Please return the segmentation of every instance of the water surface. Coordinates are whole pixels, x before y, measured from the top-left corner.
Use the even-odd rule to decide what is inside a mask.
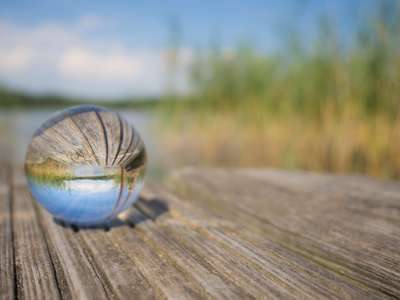
[[[37,129],[53,114],[60,109],[0,109],[0,160],[5,161],[23,163],[24,161],[27,147],[31,138]],[[155,122],[156,115],[153,111],[147,110],[122,109],[124,110],[115,110],[126,118],[129,123],[133,125],[135,129],[139,132],[145,144],[149,161],[148,176],[154,180],[160,180],[167,170],[158,157],[158,149],[161,149],[161,145],[157,144]]]

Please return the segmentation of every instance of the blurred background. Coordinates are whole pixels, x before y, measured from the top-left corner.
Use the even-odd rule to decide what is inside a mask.
[[[187,165],[203,166],[295,168],[322,172],[355,172],[383,178],[400,180],[400,4],[397,0],[253,1],[105,1],[3,0],[0,4],[0,160],[22,162],[30,139],[36,129],[54,112],[75,104],[96,104],[114,109],[127,118],[142,135],[150,155],[150,177],[159,180],[171,168]]]

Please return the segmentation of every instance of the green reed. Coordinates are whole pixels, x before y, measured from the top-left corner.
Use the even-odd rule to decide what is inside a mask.
[[[29,163],[25,164],[26,173],[29,179],[34,184],[39,185],[43,187],[51,187],[59,189],[69,189],[68,183],[75,180],[113,180],[114,186],[116,187],[120,186],[122,181],[121,174],[109,174],[105,171],[104,175],[100,176],[86,176],[80,177],[74,174],[73,167],[72,165],[64,164],[49,158],[41,163]],[[132,174],[128,174],[126,177],[126,181],[133,182]]]
[[[386,1],[381,3],[374,14],[360,19],[357,31],[346,43],[334,25],[326,21],[319,23],[319,34],[312,44],[302,44],[299,33],[288,38],[287,46],[277,54],[266,53],[244,44],[229,52],[215,49],[197,54],[190,71],[193,94],[186,100],[167,101],[160,105],[161,122],[166,145],[164,153],[172,161],[176,157],[176,164],[182,163],[240,166],[260,166],[293,167],[319,171],[360,172],[378,176],[400,179],[400,73],[400,5],[393,1]]]

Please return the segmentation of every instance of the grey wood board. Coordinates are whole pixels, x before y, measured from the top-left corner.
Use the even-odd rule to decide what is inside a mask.
[[[98,164],[97,160],[88,142],[82,132],[77,127],[70,119],[65,122],[65,127],[60,126],[58,122],[57,124],[38,135],[33,137],[30,144],[31,148],[27,155],[27,161],[31,163],[39,163],[43,162],[43,156],[47,156],[57,161],[64,163]],[[77,141],[79,141],[79,145],[77,145]]]
[[[276,288],[277,295],[271,290],[263,295],[282,297],[308,298],[312,295],[316,298],[373,298],[372,295],[296,255],[238,226],[234,223],[220,217],[202,208],[164,188],[153,184],[148,184],[142,194],[143,198],[135,204],[143,213],[155,219],[155,223],[175,241],[180,245],[184,245],[192,253],[208,265],[209,270],[216,269],[216,274],[236,285],[251,296],[258,297],[264,287],[258,286],[257,276],[263,278],[267,276],[268,280],[263,281],[263,285],[270,285],[266,288]],[[168,206],[168,213],[163,208],[159,201],[165,201]],[[241,280],[251,279],[256,281],[249,284],[242,284]],[[137,228],[143,228],[147,222],[138,222]],[[215,231],[219,231],[219,237],[211,236]],[[242,278],[243,274],[249,274],[253,274],[244,279]],[[242,275],[235,274],[238,271],[243,271]],[[148,236],[148,228],[143,236]],[[290,295],[284,294],[290,290]]]
[[[13,200],[12,206],[13,240],[13,245],[15,253],[15,264],[17,287],[17,297],[25,299],[60,299],[60,294],[52,262],[42,229],[36,214],[28,187],[21,178],[25,178],[23,172],[19,169],[14,169],[13,174],[12,190]]]
[[[196,291],[197,287],[193,287],[162,258],[129,226],[119,226],[123,222],[119,220],[116,220],[110,223],[116,225],[109,233],[109,237],[118,248],[129,258],[151,285],[153,290],[157,293],[160,298],[177,299],[201,299],[201,297]]]
[[[121,160],[125,157],[128,150],[133,141],[132,139],[138,135],[133,132],[132,126],[125,120],[123,119],[121,120],[120,118],[121,124],[121,141],[119,147],[119,151],[113,163],[113,165],[122,165]]]
[[[95,158],[99,165],[107,165],[107,138],[106,133],[99,115],[98,116],[98,112],[92,111],[79,114],[70,117],[72,121],[73,121],[77,128],[72,129],[78,132],[82,132],[89,144],[86,148],[92,149],[95,156]],[[63,120],[63,128],[65,132],[68,126],[66,126],[68,119]]]
[[[322,175],[305,172],[287,171],[268,169],[263,170],[247,169],[200,169],[188,168],[172,172],[167,180],[168,184],[188,199],[197,203],[221,217],[232,220],[236,223],[318,264],[339,276],[381,297],[400,297],[400,202],[393,197],[399,187],[395,183],[391,193],[390,188],[394,183],[382,184],[387,188],[383,192],[392,195],[379,197],[380,184],[370,185],[371,178],[366,180],[363,189],[362,179],[358,176],[356,189],[348,178],[332,175]],[[372,189],[376,194],[371,194]]]
[[[100,226],[93,228],[78,227],[79,231],[77,235],[82,246],[98,276],[102,282],[110,298],[121,299],[153,299],[156,297],[148,282],[141,274],[137,267],[133,265],[128,257],[110,240],[106,231],[107,228]]]
[[[73,298],[74,295],[79,295],[79,299],[109,299],[104,288],[85,253],[84,249],[80,245],[79,239],[70,225],[55,221],[54,217],[39,205],[35,203],[35,207],[38,212],[44,231],[47,243],[53,262],[58,281],[59,288],[61,292],[62,298]]]
[[[27,154],[27,161],[30,163],[43,163],[48,157],[61,163],[70,164],[96,165],[105,166],[124,165],[136,155],[139,153],[142,148],[140,137],[126,120],[116,113],[106,110],[91,110],[69,115],[64,118],[49,124],[36,133],[32,139]]]
[[[240,226],[238,222],[232,222],[186,198],[179,196],[174,192],[151,182],[147,183],[138,201],[117,219],[97,226],[86,227],[67,224],[54,218],[37,203],[29,191],[23,170],[20,166],[14,166],[11,186],[8,169],[0,165],[0,185],[1,214],[0,224],[7,224],[14,234],[3,240],[12,244],[8,251],[15,249],[15,260],[17,264],[13,267],[14,260],[8,261],[10,272],[7,279],[10,284],[4,294],[6,298],[19,297],[33,299],[133,299],[306,299],[313,298],[336,299],[375,299],[373,295],[274,243]],[[11,192],[12,198],[1,197]]]
[[[108,149],[107,158],[107,165],[109,166],[113,165],[120,150],[121,145],[122,141],[122,129],[121,124],[122,122],[120,118],[116,113],[100,111],[98,113],[103,124],[106,133],[105,135],[107,139],[107,151]]]
[[[11,207],[10,170],[8,166],[0,164],[0,268],[1,272],[0,277],[0,299],[13,299],[15,296],[15,285],[14,262],[14,258],[11,215]]]
[[[124,215],[135,227],[137,233],[165,260],[184,278],[190,283],[197,288],[204,298],[214,298],[217,294],[219,299],[243,299],[246,295],[243,291],[223,277],[215,270],[207,265],[201,258],[197,256],[171,237],[147,216],[135,207],[131,207]]]

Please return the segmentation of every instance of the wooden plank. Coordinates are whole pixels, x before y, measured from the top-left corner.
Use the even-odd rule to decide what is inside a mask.
[[[17,294],[18,298],[31,299],[60,299],[60,293],[54,271],[53,265],[45,239],[43,232],[36,215],[29,190],[26,185],[25,176],[22,170],[18,169],[13,172],[13,181],[12,192],[13,202],[12,209],[13,235],[13,239],[16,263]]]
[[[53,216],[42,208],[40,205],[36,204],[35,207],[39,214],[40,218],[55,270],[62,298],[68,299],[77,297],[80,299],[109,299],[102,284],[82,248],[71,225],[55,220]]]
[[[71,129],[83,133],[89,145],[82,143],[82,145],[85,145],[88,149],[92,149],[98,162],[97,164],[103,166],[107,165],[107,156],[108,154],[107,149],[108,145],[107,142],[107,138],[104,126],[99,115],[97,111],[92,111],[83,113],[79,114],[76,114],[70,117],[76,126],[76,128],[71,126]],[[62,121],[63,131],[67,131],[69,118]]]
[[[140,199],[136,204],[144,213],[156,220],[157,224],[175,241],[182,247],[189,250],[191,254],[201,258],[209,270],[215,269],[215,273],[229,280],[250,295],[256,298],[268,296],[268,297],[287,298],[293,297],[300,298],[358,298],[363,299],[374,298],[372,295],[296,255],[243,229],[237,227],[236,225],[190,203],[186,199],[182,199],[165,189],[155,185],[148,184],[142,194],[147,200]],[[135,225],[144,236],[150,237],[154,229],[148,229],[150,222],[139,219]],[[165,206],[160,199],[166,201],[169,213],[165,212]]]
[[[11,206],[10,183],[10,175],[9,168],[4,164],[0,164],[0,268],[1,272],[0,281],[0,299],[12,299],[16,297],[15,292],[14,258],[11,216]]]
[[[129,146],[125,151],[124,155],[118,163],[118,165],[122,166],[126,166],[134,157],[138,155],[143,148],[143,143],[139,135],[136,131],[132,129],[132,137],[131,142]]]
[[[259,299],[268,295],[268,299],[295,299],[294,295],[280,286],[270,278],[264,275],[247,265],[236,257],[187,226],[184,222],[172,219],[168,219],[163,223],[163,227],[173,238],[198,255],[208,264],[213,267],[222,275],[254,298]]]
[[[124,253],[125,257],[129,258],[147,280],[159,298],[178,299],[201,299],[201,297],[194,288],[190,286],[186,280],[178,273],[165,261],[148,245],[143,240],[138,234],[120,220],[114,220],[111,224],[113,227],[108,234],[112,242]]]
[[[113,165],[121,165],[121,160],[125,157],[128,150],[132,143],[134,142],[133,139],[136,135],[133,131],[132,127],[123,117],[119,116],[121,124],[121,141],[119,146],[119,150],[116,157],[115,158]]]
[[[143,147],[141,139],[139,135],[126,120],[116,113],[96,107],[78,107],[62,115],[58,115],[43,125],[33,138],[29,146],[26,159],[27,163],[36,164],[43,163],[49,158],[69,165],[73,164],[109,166],[124,166],[140,153]]]
[[[16,167],[15,171],[18,182],[16,192],[24,190],[24,197],[19,197],[24,199],[25,210],[32,216],[37,217],[35,225],[41,225],[44,235],[37,239],[37,246],[47,246],[49,255],[45,256],[36,249],[29,255],[41,255],[40,264],[51,264],[55,272],[57,280],[57,286],[63,298],[96,299],[129,299],[133,297],[137,299],[151,299],[156,298],[148,283],[141,275],[138,269],[131,264],[125,253],[120,252],[110,239],[106,231],[107,224],[94,227],[76,227],[55,219],[46,211],[37,204],[33,205],[33,198],[28,189],[24,174],[20,167]],[[29,270],[23,269],[17,274],[24,278],[30,276]],[[23,291],[31,286],[22,280],[18,287]],[[21,234],[26,234],[30,229],[26,226],[21,229]],[[30,288],[30,293],[37,293],[38,287]],[[34,298],[40,298],[42,294],[28,295]],[[52,299],[52,294],[46,296]],[[15,217],[20,218],[21,214]]]
[[[374,178],[367,176],[351,174],[334,174],[334,178],[339,181],[350,185],[354,188],[361,188],[370,192],[378,192],[381,197],[390,197],[400,199],[400,186],[398,181],[390,180],[382,180]]]
[[[400,297],[400,255],[399,251],[400,239],[399,216],[400,202],[387,198],[381,199],[368,196],[368,192],[355,194],[347,185],[339,182],[334,177],[275,170],[228,170],[206,169],[202,170],[186,169],[171,174],[167,181],[182,194],[217,214],[231,220],[244,227],[315,262],[345,279],[381,297]]]
[[[294,193],[321,198],[326,197],[334,198],[331,204],[338,206],[364,217],[385,223],[390,226],[394,223],[400,218],[399,207],[400,196],[398,192],[400,188],[400,184],[392,182],[381,182],[379,188],[377,188],[376,180],[372,180],[369,178],[364,178],[364,182],[360,176],[353,177],[341,175],[327,175],[315,174],[303,171],[295,171],[287,172],[280,170],[257,172],[250,170],[243,170],[243,175],[248,176],[255,180],[255,184],[268,182],[268,184]],[[350,196],[351,201],[348,201]]]
[[[94,227],[78,227],[78,238],[84,250],[108,294],[109,298],[116,299],[120,298],[125,299],[154,299],[156,297],[149,284],[142,276],[140,271],[133,265],[123,252],[121,252],[117,245],[110,240],[106,232],[108,228],[103,226],[98,226]]]
[[[98,114],[102,122],[105,129],[107,141],[107,151],[108,149],[107,158],[107,165],[111,167],[114,163],[120,150],[121,145],[122,141],[122,121],[120,117],[116,113],[107,111],[99,111]]]
[[[306,299],[313,298],[336,299],[348,298],[373,299],[374,296],[297,255],[244,229],[220,216],[176,195],[171,191],[152,183],[147,184],[142,198],[120,218],[101,225],[89,227],[82,226],[78,227],[54,220],[52,216],[32,200],[22,168],[14,168],[12,216],[16,258],[20,263],[16,266],[17,296],[38,299],[54,298],[105,299],[110,298],[167,299],[246,299],[265,298]],[[6,177],[0,170],[0,197],[2,192],[1,176]]]
[[[141,212],[135,207],[131,207],[124,213],[124,217],[135,226],[135,232],[141,236],[144,241],[152,247],[154,251],[178,272],[194,289],[198,291],[203,298],[210,299],[243,299],[247,297],[246,293],[233,284],[221,277],[217,272],[205,265],[203,260],[191,251],[180,244],[173,239],[150,219]]]
[[[69,118],[65,123],[64,127],[59,123],[48,129],[33,137],[30,143],[27,154],[26,161],[30,163],[40,163],[44,162],[47,156],[54,160],[68,164],[90,164],[97,165],[98,163],[88,142],[83,134]]]

